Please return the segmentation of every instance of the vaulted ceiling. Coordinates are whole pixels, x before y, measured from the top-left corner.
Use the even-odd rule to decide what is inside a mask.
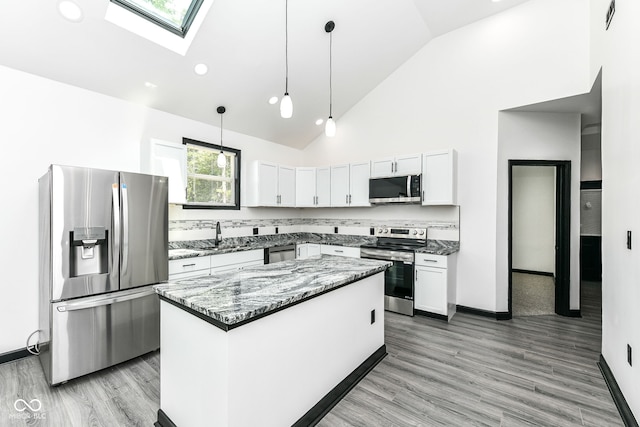
[[[57,1],[4,1],[2,6],[4,19],[0,31],[0,64],[20,70],[199,121],[219,125],[217,106],[226,105],[225,128],[293,147],[303,148],[324,130],[314,122],[328,116],[329,92],[329,36],[324,30],[325,23],[332,19],[336,25],[333,35],[333,116],[337,119],[433,38],[527,1],[523,0],[375,0],[289,0],[289,91],[294,103],[294,116],[290,119],[280,119],[278,105],[269,105],[268,98],[283,95],[285,70],[285,0],[214,0],[187,53],[183,56],[108,22],[104,17],[110,0],[74,0],[83,9],[84,18],[78,23],[68,22],[58,12]],[[209,71],[204,77],[194,74],[194,66],[199,63],[208,64]],[[145,82],[152,82],[156,88],[145,87]]]

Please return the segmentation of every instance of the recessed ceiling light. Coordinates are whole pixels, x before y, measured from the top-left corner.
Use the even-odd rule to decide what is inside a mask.
[[[156,85],[152,83],[147,81],[147,82],[144,83],[147,88],[149,88],[153,89],[157,88],[157,85]]]
[[[66,19],[72,22],[78,22],[82,21],[83,17],[83,12],[81,8],[74,2],[69,0],[63,0],[58,3],[58,9],[61,15]]]
[[[501,1],[502,0],[492,0],[492,2],[497,3]]]
[[[205,75],[208,71],[208,67],[207,65],[203,63],[198,63],[200,64],[195,65],[194,70],[197,75]]]
[[[278,98],[277,96],[273,96],[268,100],[269,104],[273,105],[277,103],[278,102]]]
[[[319,126],[320,125],[325,121],[321,118],[319,120],[318,118],[315,122],[315,124]]]

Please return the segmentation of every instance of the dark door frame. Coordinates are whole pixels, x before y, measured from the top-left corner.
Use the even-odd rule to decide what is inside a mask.
[[[508,177],[508,273],[508,317],[512,318],[512,250],[513,246],[512,235],[512,198],[513,192],[512,175],[514,166],[551,166],[556,168],[556,208],[555,263],[555,313],[561,315],[575,317],[580,317],[580,310],[570,310],[570,253],[571,197],[571,161],[547,160],[509,160]]]

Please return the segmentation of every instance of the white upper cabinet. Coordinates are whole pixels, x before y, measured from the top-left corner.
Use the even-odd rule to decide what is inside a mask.
[[[420,174],[422,167],[422,159],[420,154],[415,154],[411,155],[408,155],[392,157],[378,160],[371,162],[371,178],[396,176]]]
[[[169,203],[178,204],[182,204],[186,203],[186,198],[187,168],[186,164],[187,160],[187,151],[185,145],[168,142],[155,139],[151,139],[150,144],[150,174],[166,176],[169,178],[168,197]]]
[[[331,202],[330,197],[331,184],[330,173],[330,167],[323,167],[321,168],[316,168],[316,207],[329,207]]]
[[[297,207],[326,207],[330,206],[330,168],[326,167],[322,168],[300,167],[296,169],[295,187],[296,191],[295,201]]]
[[[315,207],[316,187],[316,168],[298,167],[296,170],[296,207]]]
[[[436,151],[424,154],[422,164],[422,180],[423,198],[422,205],[457,205],[457,154],[454,149],[446,150]]]
[[[278,166],[278,191],[279,201],[278,206],[287,207],[295,207],[296,186],[295,173],[295,168],[287,166]]]
[[[281,207],[282,206],[291,207],[295,206],[295,168],[262,161],[257,161],[252,165],[251,176],[249,180],[247,206]]]
[[[367,162],[353,163],[350,166],[350,190],[349,205],[353,207],[362,206],[370,206],[369,199],[370,162],[368,160]]]
[[[370,162],[362,162],[343,165],[331,166],[331,207],[364,206],[370,206],[369,200],[369,190]]]
[[[331,187],[330,191],[331,195],[331,207],[344,207],[349,206],[349,164],[345,165],[339,165],[331,166],[330,179],[331,183]]]

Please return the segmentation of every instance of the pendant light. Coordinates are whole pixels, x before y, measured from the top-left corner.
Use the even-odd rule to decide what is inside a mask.
[[[328,119],[325,124],[325,135],[328,137],[334,137],[336,133],[336,125],[333,119],[332,114],[332,32],[335,27],[335,23],[332,21],[328,21],[325,26],[325,31],[329,34],[330,38],[329,61],[329,96],[330,100],[329,107],[329,115]]]
[[[288,92],[288,0],[285,0],[285,72],[286,70],[285,79],[285,92],[280,105],[280,113],[282,118],[291,118],[293,113],[293,106],[291,98]]]
[[[221,106],[217,107],[217,113],[220,114],[220,152],[218,155],[217,160],[217,164],[219,168],[225,168],[226,166],[226,157],[222,151],[223,143],[222,135],[223,131],[223,114],[224,114],[226,110],[224,106]]]

